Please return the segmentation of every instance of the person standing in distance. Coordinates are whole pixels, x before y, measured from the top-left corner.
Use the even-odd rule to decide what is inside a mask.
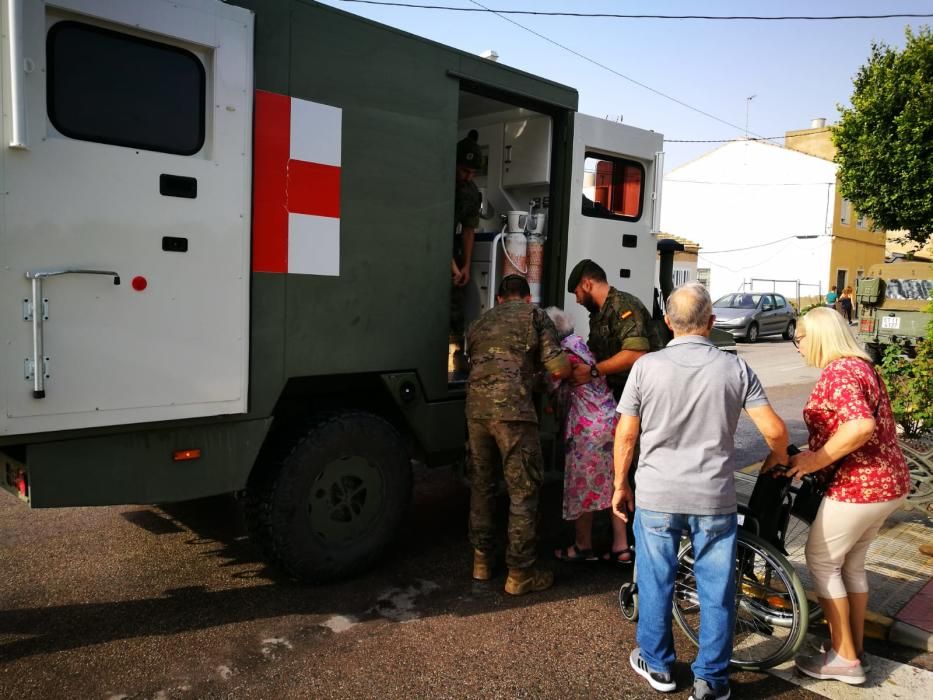
[[[637,647],[630,653],[630,666],[657,691],[670,692],[677,689],[670,672],[675,659],[671,622],[678,549],[684,532],[691,538],[701,615],[698,655],[692,666],[695,680],[691,700],[724,700],[730,697],[728,675],[735,619],[735,568],[737,521],[734,438],[739,416],[743,407],[771,449],[762,469],[787,462],[788,435],[785,424],[773,410],[757,377],[742,359],[717,349],[708,338],[714,322],[710,297],[702,284],[690,283],[675,290],[668,299],[665,321],[675,336],[665,349],[641,357],[633,366],[617,409],[620,414],[614,445],[614,481],[613,510],[626,521],[633,506],[639,556],[638,579],[640,613],[637,625]],[[627,480],[639,432],[641,447],[634,495]]]
[[[471,367],[467,385],[466,414],[469,439],[471,495],[469,529],[474,552],[473,576],[474,580],[489,580],[492,576],[492,559],[496,547],[495,526],[495,499],[498,467],[500,461],[510,501],[506,558],[508,570],[504,591],[513,595],[545,590],[553,584],[553,573],[536,569],[536,522],[539,491],[543,475],[543,464],[537,417],[532,397],[536,375],[543,370],[555,378],[567,378],[571,374],[569,361],[560,346],[554,324],[543,310],[531,304],[530,288],[525,278],[510,274],[501,281],[498,291],[498,305],[486,312],[469,327],[467,338]]]

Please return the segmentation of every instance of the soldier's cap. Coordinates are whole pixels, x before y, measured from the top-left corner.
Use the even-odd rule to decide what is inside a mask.
[[[475,130],[471,130],[466,137],[457,143],[457,166],[469,168],[476,170],[480,168],[482,157],[482,152],[478,142],[478,134]]]
[[[589,259],[583,259],[574,266],[568,278],[567,291],[572,294],[580,283],[585,269],[588,265],[593,262]]]

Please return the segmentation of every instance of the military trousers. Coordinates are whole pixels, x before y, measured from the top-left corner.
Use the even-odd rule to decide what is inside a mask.
[[[510,501],[508,521],[508,542],[506,550],[506,563],[509,568],[528,568],[536,561],[536,525],[539,493],[543,475],[543,463],[538,426],[535,422],[468,419],[470,458],[471,499],[469,523],[470,540],[475,550],[491,555],[496,549],[495,502],[500,462]]]

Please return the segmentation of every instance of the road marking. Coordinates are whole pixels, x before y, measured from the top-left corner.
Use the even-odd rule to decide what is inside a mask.
[[[839,681],[816,679],[797,673],[792,660],[770,670],[771,674],[814,693],[833,700],[892,700],[896,699],[907,700],[925,697],[933,697],[933,673],[916,667],[869,654],[867,654],[871,667],[865,683],[860,686],[852,686]]]

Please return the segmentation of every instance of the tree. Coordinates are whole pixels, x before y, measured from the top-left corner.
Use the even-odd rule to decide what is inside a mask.
[[[891,230],[907,230],[906,238],[924,245],[933,234],[933,34],[928,27],[922,27],[916,35],[907,27],[905,48],[899,52],[883,43],[873,43],[870,58],[855,77],[851,108],[840,107],[841,119],[833,134],[839,171],[841,195],[851,201],[856,210],[872,219],[876,227]]]

